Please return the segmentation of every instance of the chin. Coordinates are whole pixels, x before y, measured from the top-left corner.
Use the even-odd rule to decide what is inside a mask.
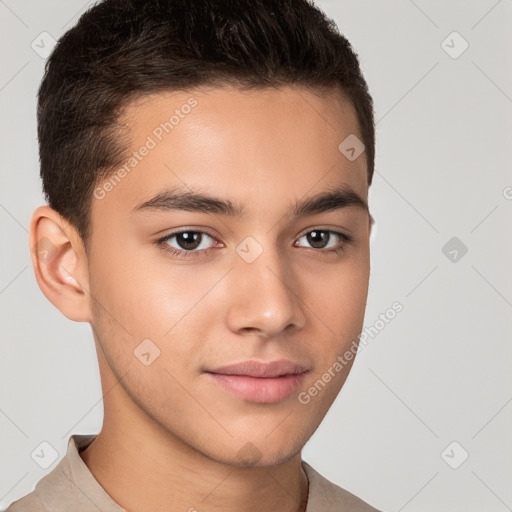
[[[280,444],[273,443],[271,446],[267,439],[266,442],[252,441],[247,441],[240,449],[233,453],[226,454],[226,457],[221,462],[238,467],[267,467],[281,464],[287,461],[297,454],[301,450],[301,446],[289,446],[289,439],[286,439]]]

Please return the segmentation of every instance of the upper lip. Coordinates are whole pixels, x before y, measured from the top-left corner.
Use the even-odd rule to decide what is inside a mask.
[[[281,359],[267,362],[263,362],[255,360],[248,360],[219,367],[209,371],[208,373],[245,376],[265,378],[270,378],[293,374],[302,374],[310,369],[304,365],[288,360]]]

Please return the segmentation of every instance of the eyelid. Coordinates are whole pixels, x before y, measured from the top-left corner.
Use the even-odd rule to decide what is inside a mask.
[[[202,226],[201,228],[189,226],[184,226],[186,227],[181,227],[176,229],[175,231],[171,231],[165,234],[158,237],[156,241],[161,241],[180,234],[187,232],[193,232],[203,234],[208,236],[216,241],[220,243],[218,239],[218,236],[206,230]]]
[[[212,239],[215,243],[223,245],[218,239],[218,237],[205,230],[204,228],[199,229],[199,228],[186,227],[184,228],[180,228],[176,231],[172,231],[158,238],[155,243],[159,244],[167,242],[170,239],[180,234],[185,233],[192,232],[207,236]],[[207,249],[203,249],[199,251],[188,251],[182,250],[182,252],[191,253],[207,252],[210,248]]]
[[[337,234],[351,238],[350,230],[336,226],[325,226],[319,225],[317,226],[309,227],[304,230],[298,237],[299,238],[313,231],[325,231]]]

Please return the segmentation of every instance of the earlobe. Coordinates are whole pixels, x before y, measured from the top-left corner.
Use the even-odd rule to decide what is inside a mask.
[[[29,244],[35,276],[39,286],[46,297],[68,318],[75,321],[86,322],[90,321],[89,308],[89,293],[87,257],[80,237],[74,227],[57,212],[48,206],[41,206],[34,211],[31,219],[29,233]]]

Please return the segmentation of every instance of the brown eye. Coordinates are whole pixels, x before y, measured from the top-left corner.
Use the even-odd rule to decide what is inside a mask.
[[[330,238],[330,232],[321,230],[317,230],[309,232],[306,236],[307,242],[311,244],[313,248],[321,249],[325,247]]]
[[[317,229],[309,232],[302,236],[299,240],[305,238],[307,243],[313,249],[318,249],[319,251],[328,253],[332,251],[335,252],[339,252],[343,250],[344,246],[349,244],[353,239],[352,237],[343,233],[324,229]],[[308,246],[299,245],[303,248]]]
[[[216,241],[213,237],[206,233],[201,231],[187,230],[183,230],[183,231],[172,233],[158,240],[157,242],[161,247],[175,255],[189,256],[196,255],[199,253],[203,254],[214,245],[210,242]]]
[[[198,232],[189,231],[187,232],[182,232],[175,235],[176,241],[178,245],[179,245],[181,249],[189,250],[193,250],[200,246],[202,239],[202,234]]]

